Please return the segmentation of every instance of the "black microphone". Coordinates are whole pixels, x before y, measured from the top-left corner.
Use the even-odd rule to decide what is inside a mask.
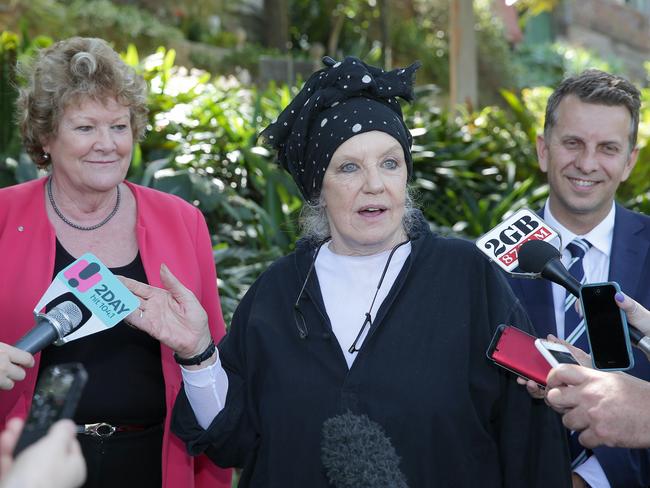
[[[563,287],[573,295],[579,298],[581,284],[573,277],[562,263],[560,259],[560,252],[553,246],[547,242],[539,240],[531,240],[522,244],[518,251],[519,266],[523,271],[531,273],[540,273],[543,278],[554,282]],[[627,325],[632,343],[640,349],[650,358],[650,337],[645,336],[641,331],[631,325]]]
[[[562,263],[560,259],[560,253],[553,245],[541,240],[530,240],[521,245],[518,251],[519,266],[523,271],[531,273],[540,273],[542,277],[558,284],[578,298],[581,285],[570,273]]]
[[[365,415],[356,415],[349,412],[327,419],[323,425],[323,436],[321,444],[321,459],[330,483],[337,488],[408,488],[405,477],[399,467],[400,459],[389,439],[379,424],[371,420]]]
[[[65,301],[58,304],[51,310],[45,314],[37,314],[37,324],[15,344],[17,348],[28,352],[34,354],[67,335],[79,326],[83,317],[82,311],[76,304],[71,301]]]

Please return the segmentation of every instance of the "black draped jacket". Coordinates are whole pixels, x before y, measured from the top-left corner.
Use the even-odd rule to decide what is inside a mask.
[[[503,322],[531,331],[528,319],[502,276],[469,242],[433,235],[423,221],[412,234],[412,251],[378,312],[370,331],[350,370],[331,328],[314,271],[299,303],[309,334],[302,340],[292,310],[313,258],[315,246],[302,241],[295,252],[275,262],[252,286],[238,307],[229,333],[219,345],[220,358],[230,380],[226,405],[206,431],[199,426],[182,389],[175,406],[172,430],[185,441],[191,454],[206,453],[217,465],[243,467],[240,487],[329,487],[319,453],[324,420],[346,411],[366,415],[383,427],[401,459],[400,466],[410,487],[570,487],[569,455],[561,420],[542,402],[531,399],[515,378],[486,359],[486,351],[496,327]]]

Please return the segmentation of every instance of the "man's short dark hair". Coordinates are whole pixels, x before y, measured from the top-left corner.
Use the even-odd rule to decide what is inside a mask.
[[[557,120],[557,109],[561,101],[569,95],[576,96],[581,102],[611,106],[623,106],[628,109],[631,116],[631,124],[629,138],[631,152],[636,145],[639,120],[639,112],[641,103],[639,90],[625,78],[595,69],[588,69],[578,75],[569,77],[563,80],[548,99],[544,127],[544,137],[548,141],[550,137],[550,133]]]

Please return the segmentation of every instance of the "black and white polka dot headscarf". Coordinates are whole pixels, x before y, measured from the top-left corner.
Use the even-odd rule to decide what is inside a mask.
[[[320,193],[324,174],[336,149],[349,138],[361,133],[375,130],[384,132],[395,138],[403,146],[409,177],[412,173],[412,161],[410,152],[412,137],[404,123],[401,108],[395,97],[400,97],[408,101],[413,100],[413,84],[414,74],[421,64],[417,62],[404,69],[398,69],[388,72],[366,64],[354,57],[347,57],[339,63],[326,56],[323,60],[326,67],[314,73],[289,105],[285,108],[276,121],[268,126],[261,134],[265,141],[277,150],[279,163],[290,172],[306,200],[314,202]]]

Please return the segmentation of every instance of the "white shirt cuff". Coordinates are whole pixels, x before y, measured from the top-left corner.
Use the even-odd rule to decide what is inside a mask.
[[[217,359],[211,366],[197,370],[189,370],[181,366],[181,370],[182,374],[185,392],[199,425],[205,430],[224,407],[227,396],[228,388],[228,379],[227,374],[223,368],[220,359],[219,354],[217,349]]]
[[[595,455],[592,455],[583,463],[574,470],[587,484],[593,488],[611,488],[610,484],[603,469]]]

